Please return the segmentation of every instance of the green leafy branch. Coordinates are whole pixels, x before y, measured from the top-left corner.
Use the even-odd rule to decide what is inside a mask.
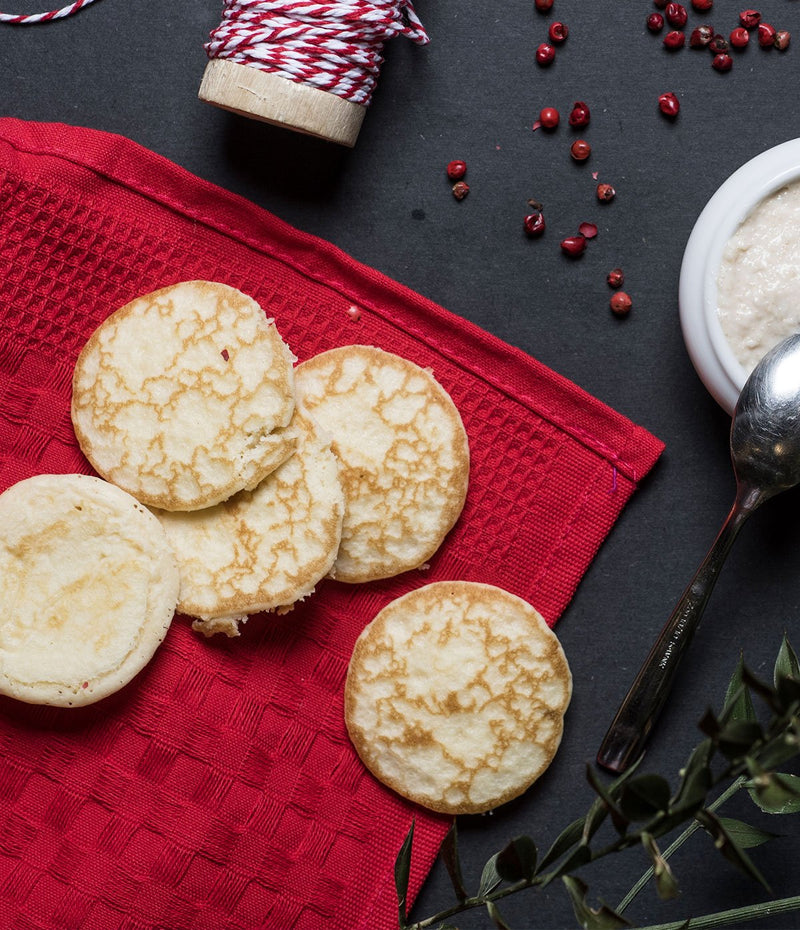
[[[800,662],[785,636],[775,661],[772,683],[762,682],[740,660],[729,683],[719,716],[708,710],[698,725],[704,737],[691,753],[674,790],[666,778],[656,774],[640,774],[641,759],[625,773],[611,781],[590,765],[585,774],[595,797],[586,814],[563,829],[542,857],[530,836],[517,836],[485,863],[476,892],[469,894],[460,865],[456,822],[452,824],[439,849],[439,857],[451,879],[456,901],[431,917],[410,921],[407,904],[414,828],[412,824],[394,865],[400,930],[456,930],[449,920],[465,910],[482,907],[498,930],[510,930],[498,907],[502,899],[528,889],[542,888],[559,879],[569,896],[578,924],[586,930],[616,930],[630,925],[622,914],[642,889],[652,883],[660,899],[675,898],[679,885],[668,860],[695,832],[702,831],[726,860],[770,892],[768,883],[747,851],[770,840],[774,835],[737,819],[721,816],[716,812],[733,795],[745,789],[759,809],[774,814],[800,813],[800,777],[779,772],[779,768],[800,753]],[[632,847],[644,849],[651,865],[614,909],[604,904],[594,909],[587,901],[588,885],[573,873],[604,857]],[[651,927],[647,930],[700,930],[800,909],[800,895]],[[662,853],[658,842],[680,828],[684,829]],[[762,704],[766,723],[760,723],[753,699]]]

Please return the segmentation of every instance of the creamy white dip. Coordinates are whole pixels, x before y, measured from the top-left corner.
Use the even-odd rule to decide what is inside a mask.
[[[718,316],[723,332],[735,355],[748,373],[769,349],[787,336],[800,330],[800,182],[794,182],[766,198],[750,213],[725,245],[717,279]]]

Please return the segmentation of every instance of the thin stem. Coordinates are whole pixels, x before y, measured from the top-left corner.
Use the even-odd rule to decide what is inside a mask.
[[[651,865],[641,876],[624,897],[615,909],[620,915],[631,903],[638,894],[652,878],[654,874],[654,869]],[[701,826],[697,820],[693,820],[662,854],[665,860],[669,859]],[[717,809],[738,791],[746,782],[745,776],[741,775],[706,809],[713,811]]]
[[[734,923],[778,915],[791,912],[800,909],[800,895],[764,903],[731,909],[685,920],[641,927],[640,930],[708,930],[712,928],[726,926]]]

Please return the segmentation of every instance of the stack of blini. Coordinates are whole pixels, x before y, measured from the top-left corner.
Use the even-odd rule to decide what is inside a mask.
[[[469,448],[463,422],[451,398],[430,372],[399,356],[371,346],[351,345],[318,354],[300,365],[258,302],[230,285],[188,280],[139,297],[112,313],[94,332],[78,357],[73,378],[72,421],[80,447],[100,477],[46,474],[19,483],[0,496],[0,520],[9,528],[0,538],[0,604],[8,617],[0,627],[0,691],[26,701],[72,706],[96,701],[128,683],[147,662],[165,636],[175,610],[190,617],[197,632],[235,636],[250,614],[287,611],[312,593],[325,576],[347,583],[365,583],[421,567],[433,556],[463,510],[469,478]],[[373,750],[382,741],[377,733],[364,735],[365,717],[358,700],[375,687],[376,665],[368,661],[365,669],[351,663],[347,698],[348,726],[356,748],[376,775],[404,794],[394,759],[387,778]],[[547,741],[551,756],[560,737],[560,718],[568,700],[567,673],[559,666],[561,687]],[[555,640],[540,618],[523,612],[522,633]],[[499,603],[504,593],[485,585],[463,602]],[[509,798],[508,784],[499,793],[482,789],[480,804]],[[472,809],[461,772],[457,809]],[[404,735],[392,734],[389,755],[403,754]],[[404,792],[418,802],[445,809],[412,787]],[[487,662],[486,642],[470,634],[480,662]],[[363,667],[366,646],[357,649]]]

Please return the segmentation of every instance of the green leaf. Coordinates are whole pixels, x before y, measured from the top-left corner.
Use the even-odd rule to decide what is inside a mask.
[[[778,683],[780,678],[792,678],[800,682],[800,663],[785,633],[784,634],[782,641],[774,667],[773,679],[776,689],[778,689]]]
[[[531,882],[536,874],[537,852],[535,844],[531,838],[525,835],[514,838],[498,855],[496,863],[497,872],[504,881],[513,882],[521,880]]]
[[[587,764],[586,773],[588,781],[603,803],[606,811],[611,816],[613,824],[620,834],[624,834],[631,819],[625,816],[611,795],[611,786],[607,787],[603,784],[598,775],[592,767]],[[591,837],[585,835],[584,839],[587,841]]]
[[[618,930],[631,925],[622,917],[603,903],[599,909],[592,909],[586,902],[587,886],[582,880],[573,876],[564,876],[563,881],[571,899],[575,916],[583,930]]]
[[[456,821],[453,822],[440,846],[439,854],[448,873],[457,898],[461,903],[468,898],[460,863],[458,845]]]
[[[741,720],[732,720],[721,728],[716,737],[716,742],[721,753],[729,760],[740,759],[749,754],[763,739],[763,732],[757,721]]]
[[[779,703],[774,689],[769,685],[762,681],[750,671],[746,665],[742,669],[742,680],[749,690],[764,700],[768,707],[777,713],[781,713],[782,709]]]
[[[697,812],[696,818],[711,836],[716,847],[726,859],[748,876],[759,882],[767,891],[772,892],[765,878],[746,853],[727,832],[719,818],[707,809]]]
[[[582,843],[573,849],[571,853],[566,857],[558,868],[543,882],[543,887],[555,879],[563,876],[567,873],[584,865],[591,861],[592,855],[590,848],[585,844]]]
[[[739,661],[727,688],[721,716],[724,721],[756,721],[756,714],[750,693],[745,686],[743,679],[743,658],[740,652]]]
[[[401,847],[395,862],[394,871],[394,876],[399,915],[399,924],[401,928],[408,926],[407,919],[407,905],[414,827],[414,820],[412,820],[411,826]]]
[[[719,820],[728,835],[737,845],[741,849],[755,848],[775,838],[776,834],[765,831],[734,818],[720,817]]]
[[[510,925],[505,921],[495,903],[489,900],[486,904],[487,911],[497,930],[511,930]]]
[[[800,776],[765,771],[755,764],[751,762],[749,767],[752,778],[748,784],[749,793],[752,799],[763,812],[774,814],[787,814],[800,812]]]
[[[581,840],[583,834],[586,817],[582,817],[574,821],[561,831],[543,858],[540,863],[540,869],[546,868],[558,859],[572,847]]]
[[[668,900],[676,897],[679,893],[678,885],[669,865],[662,855],[653,837],[645,831],[641,837],[642,844],[651,861],[658,896],[663,900]]]
[[[778,701],[783,713],[796,713],[800,703],[800,679],[792,677],[788,677],[778,674],[776,685],[775,684]]]
[[[498,887],[502,880],[502,878],[497,868],[497,861],[500,854],[496,853],[486,863],[482,871],[477,897],[482,898]]]
[[[703,740],[692,752],[681,774],[682,779],[678,789],[670,804],[670,811],[678,815],[690,815],[702,806],[713,781],[710,763],[714,750],[712,740]]]
[[[620,795],[620,807],[623,813],[629,820],[636,821],[646,820],[659,813],[668,809],[670,800],[670,785],[662,776],[648,774],[636,777],[625,784]]]

